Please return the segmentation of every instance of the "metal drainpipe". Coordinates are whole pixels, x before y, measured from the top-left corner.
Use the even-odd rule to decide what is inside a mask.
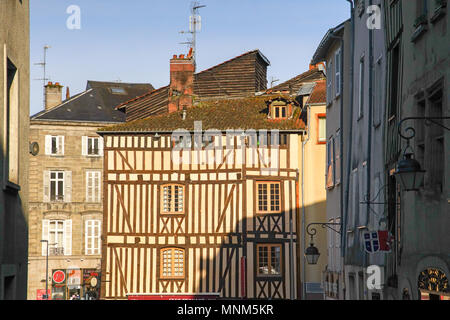
[[[305,159],[305,144],[309,141],[310,137],[310,107],[311,106],[307,105],[307,117],[308,115],[307,124],[308,122],[307,131],[307,138],[302,143],[302,184],[302,221],[303,245],[302,274],[302,299],[305,300],[306,294],[306,267],[304,254],[306,249],[305,221],[306,215],[305,209],[304,194],[304,183],[305,165],[304,167]]]
[[[373,117],[372,113],[373,107],[373,67],[374,63],[373,44],[373,29],[369,29],[369,91],[369,99],[368,108],[369,106],[368,115],[368,133],[367,156],[367,179],[366,184],[368,199],[370,199],[371,189],[371,160],[372,138],[372,125]],[[367,224],[371,223],[370,222],[370,205],[368,202],[366,209],[367,215]],[[373,5],[373,0],[369,0],[369,6]],[[368,261],[364,261],[367,266]],[[367,260],[368,256],[365,255]]]
[[[354,46],[355,39],[354,34],[355,25],[354,16],[354,4],[353,0],[346,0],[350,3],[351,19],[351,36],[350,53],[351,57],[350,64],[350,73],[349,77],[350,83],[350,96],[349,94],[350,102],[350,111],[349,132],[349,136],[352,140],[352,130],[353,116],[354,100],[353,93],[354,81],[353,77],[354,71],[354,57],[355,53]],[[344,227],[341,234],[343,235],[341,239],[341,255],[343,259],[343,264],[345,267],[345,250],[347,241],[346,240],[346,230],[348,214],[349,190],[350,174],[351,170],[351,166],[352,144],[350,139],[347,156],[347,170],[345,190],[345,199],[344,220],[342,226]],[[344,291],[346,291],[345,282],[345,268],[343,268],[344,281],[343,282]]]

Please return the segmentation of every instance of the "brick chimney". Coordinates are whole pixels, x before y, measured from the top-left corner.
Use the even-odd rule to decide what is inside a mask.
[[[170,77],[169,100],[168,110],[170,114],[184,108],[189,108],[192,106],[193,84],[194,78],[195,66],[192,54],[192,48],[187,56],[182,54],[178,56],[174,55],[170,62]]]
[[[59,105],[62,103],[62,90],[63,86],[62,86],[57,82],[53,84],[52,82],[48,82],[48,83],[45,87],[45,109],[46,111],[50,110]]]

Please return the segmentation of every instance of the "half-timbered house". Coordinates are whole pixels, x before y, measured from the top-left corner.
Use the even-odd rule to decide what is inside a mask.
[[[299,273],[299,221],[301,201],[300,171],[302,158],[302,142],[306,142],[306,108],[300,108],[312,93],[310,89],[304,97],[281,92],[243,98],[202,100],[191,106],[172,110],[168,113],[101,129],[99,133],[104,139],[104,207],[102,262],[102,299],[125,299],[135,295],[143,295],[149,298],[155,295],[186,294],[216,294],[223,298],[255,298],[296,299],[301,286]],[[311,157],[306,160],[316,164],[323,175],[325,162]],[[308,141],[323,152],[326,146],[317,142],[314,127],[314,138]],[[324,179],[316,179],[318,184],[324,185]],[[312,126],[317,126],[320,121],[310,121]]]

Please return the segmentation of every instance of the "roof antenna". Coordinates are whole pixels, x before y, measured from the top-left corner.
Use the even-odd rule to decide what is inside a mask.
[[[44,54],[43,61],[38,63],[33,64],[35,65],[39,65],[43,67],[43,78],[39,79],[35,79],[33,80],[43,81],[43,106],[45,110],[45,86],[48,80],[50,80],[50,79],[46,77],[46,73],[47,57],[47,50],[52,47],[48,45],[46,45],[42,48],[44,49]]]
[[[196,65],[196,51],[197,33],[201,31],[201,27],[202,25],[201,20],[201,16],[197,13],[199,13],[199,9],[206,7],[206,5],[202,5],[197,1],[193,1],[191,4],[191,13],[189,27],[189,31],[182,31],[179,33],[184,34],[188,33],[192,34],[192,38],[190,41],[182,43],[180,44],[188,44],[192,50],[192,54],[194,62],[194,65]]]
[[[280,80],[278,79],[273,78],[275,77],[271,77],[271,88],[273,88],[274,83],[278,82]]]

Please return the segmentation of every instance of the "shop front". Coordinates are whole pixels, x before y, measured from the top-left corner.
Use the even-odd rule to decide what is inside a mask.
[[[100,271],[95,269],[57,269],[52,271],[52,281],[51,300],[98,300],[100,296]]]
[[[441,270],[437,268],[427,268],[420,273],[418,281],[419,295],[419,300],[450,300],[450,294],[449,281],[447,275]]]

